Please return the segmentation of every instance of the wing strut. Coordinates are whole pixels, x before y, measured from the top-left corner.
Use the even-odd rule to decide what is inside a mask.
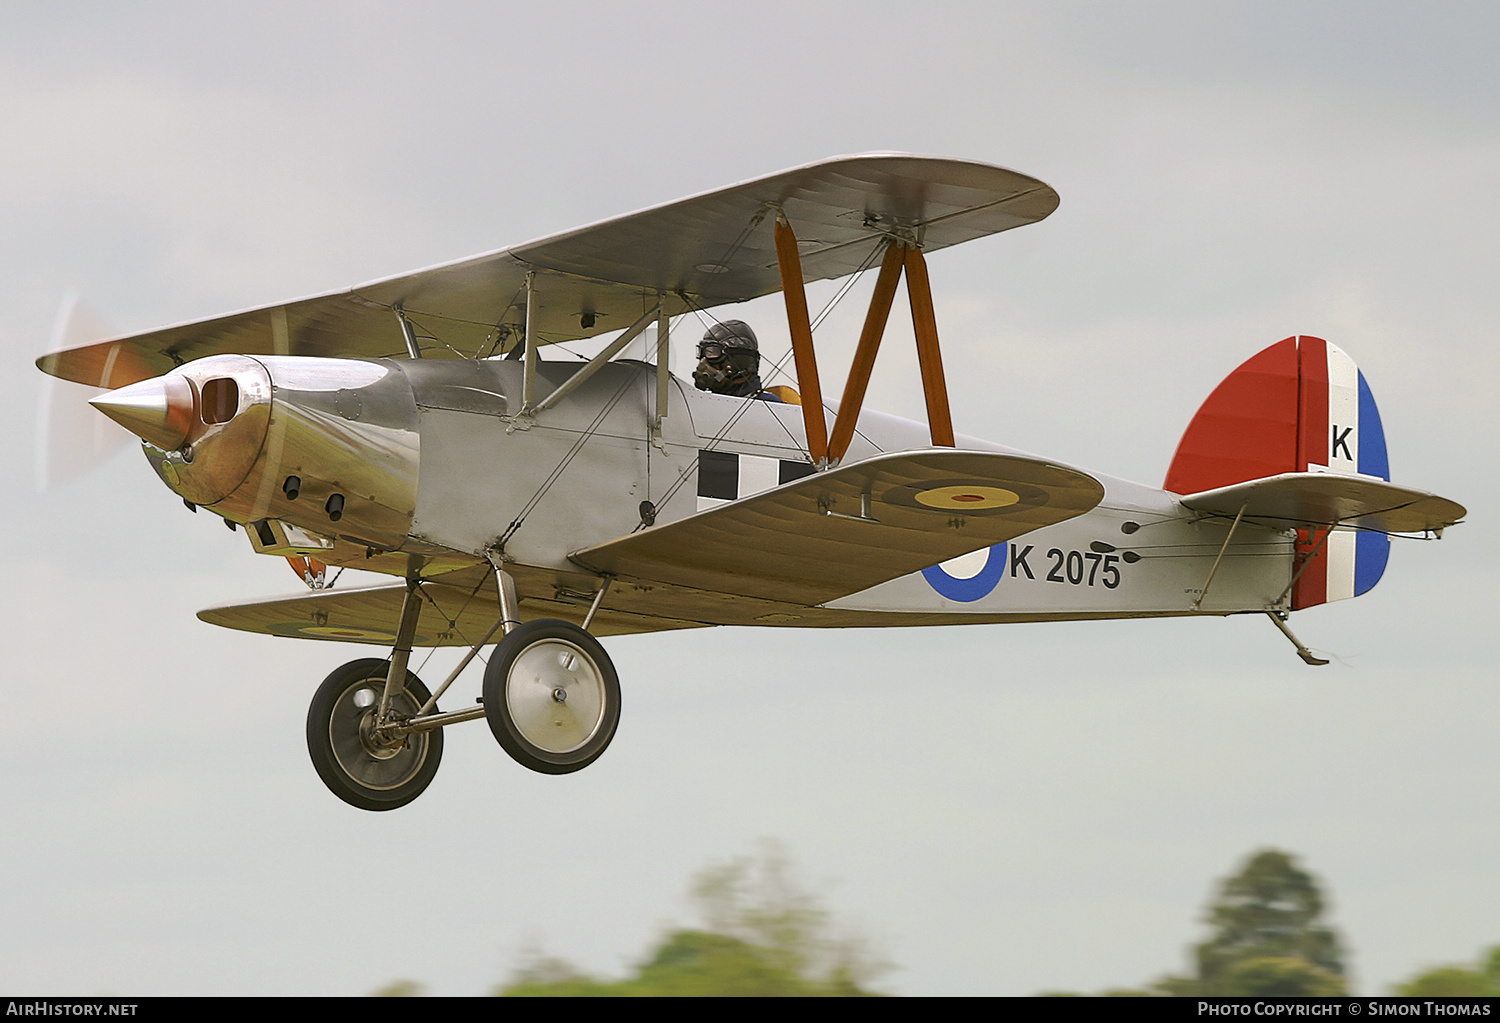
[[[826,422],[812,339],[810,320],[804,288],[804,279],[795,235],[783,212],[778,209],[775,225],[775,244],[789,326],[810,458],[818,470],[828,469],[829,459]]]
[[[925,260],[919,247],[907,246],[905,260],[909,299],[933,446],[956,447],[938,339],[934,308]]]
[[[809,454],[819,469],[837,466],[847,452],[903,269],[905,273],[932,443],[936,447],[956,447],[928,273],[921,247],[893,240],[888,243],[830,439],[825,441],[827,435],[796,238],[784,215],[779,212],[775,226],[777,251],[799,384],[803,392],[803,411],[809,442]]]
[[[394,308],[401,330],[404,341],[410,358],[415,359],[422,358],[420,345],[411,322],[407,317],[402,304],[397,303]],[[278,310],[282,312],[284,319],[284,311]]]
[[[658,321],[664,309],[659,303],[643,314],[614,341],[596,355],[579,370],[560,385],[549,395],[533,406],[526,406],[523,411],[541,412],[548,409],[589,379],[604,365],[633,341],[651,324]]]
[[[524,349],[524,360],[522,391],[522,409],[530,408],[535,401],[538,354],[538,344],[536,320],[535,279],[536,275],[534,271],[528,271],[524,277],[525,299]]]
[[[665,295],[658,293],[657,313],[656,362],[656,412],[653,430],[655,437],[660,440],[662,432],[662,424],[668,413],[670,378],[669,368],[670,338],[669,329],[670,319],[667,308]]]
[[[847,452],[891,308],[902,271],[904,246],[892,242],[887,245],[879,274],[835,422],[829,448],[830,464],[837,465]]]

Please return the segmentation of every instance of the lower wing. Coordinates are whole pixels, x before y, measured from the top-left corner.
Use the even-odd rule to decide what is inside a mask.
[[[1088,512],[1103,500],[1104,486],[1087,474],[1028,456],[939,449],[886,454],[795,481],[769,491],[572,553],[571,560],[593,572],[696,589],[813,606]]]

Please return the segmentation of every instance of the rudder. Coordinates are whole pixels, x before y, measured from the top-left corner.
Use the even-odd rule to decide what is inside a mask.
[[[1325,472],[1359,475],[1390,481],[1386,445],[1378,409],[1364,376],[1346,352],[1320,338],[1293,335],[1244,361],[1212,392],[1191,421],[1178,446],[1164,483],[1165,490],[1186,495],[1289,472]],[[1374,586],[1383,573],[1389,554],[1389,536],[1367,531],[1298,530],[1296,567],[1302,570],[1291,596],[1294,610],[1362,594]]]

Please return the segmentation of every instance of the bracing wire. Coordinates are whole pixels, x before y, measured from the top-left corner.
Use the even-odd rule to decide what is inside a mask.
[[[830,299],[810,324],[810,330],[815,330],[827,317],[869,269],[878,261],[884,250],[884,239],[881,239],[853,273]],[[701,450],[714,450],[752,406],[747,400]],[[658,507],[663,506],[676,494],[697,469],[699,457],[695,456],[681,472],[659,501]],[[782,373],[786,363],[793,355],[793,351],[788,351],[772,365],[771,373]],[[704,314],[718,322],[707,310],[689,301],[689,308],[701,321]],[[796,438],[787,431],[794,443]]]
[[[498,545],[502,549],[561,476],[571,462],[581,450],[584,444],[595,435],[607,417],[619,403],[635,381],[634,375],[627,375],[612,397],[603,406],[585,430],[580,433],[578,438],[553,471],[549,474],[498,540]]]

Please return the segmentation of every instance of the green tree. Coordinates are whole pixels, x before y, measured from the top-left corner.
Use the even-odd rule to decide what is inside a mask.
[[[1207,910],[1206,922],[1214,929],[1211,937],[1194,948],[1196,977],[1165,977],[1142,989],[1115,989],[1104,994],[1119,996],[1157,995],[1162,996],[1326,996],[1347,994],[1340,940],[1322,921],[1325,902],[1315,879],[1300,868],[1290,854],[1270,849],[1253,853],[1239,872],[1225,880]]]
[[[670,933],[657,947],[654,956],[640,967],[636,976],[624,985],[629,993],[647,995],[700,996],[799,996],[831,994],[826,985],[786,966],[786,958],[778,950],[752,944],[735,937],[708,931],[681,930]]]
[[[1478,967],[1445,966],[1427,970],[1395,988],[1396,995],[1411,997],[1500,997],[1500,945],[1490,950]]]
[[[1338,996],[1347,993],[1344,979],[1299,957],[1291,956],[1266,956],[1241,960],[1220,974],[1212,984],[1212,993],[1227,996],[1317,997]]]
[[[1213,935],[1195,949],[1198,994],[1281,994],[1286,986],[1300,986],[1296,993],[1343,993],[1346,988],[1340,940],[1322,921],[1325,904],[1317,882],[1287,853],[1269,848],[1253,854],[1239,873],[1227,879],[1209,909],[1207,922],[1215,929]]]
[[[528,948],[522,952],[522,962],[513,973],[509,983],[491,993],[498,995],[564,997],[604,996],[619,994],[610,984],[582,974],[570,963],[560,958],[548,955],[535,948]]]
[[[871,955],[862,939],[837,932],[818,900],[801,886],[782,847],[768,841],[757,855],[707,867],[696,876],[689,891],[702,919],[702,928],[673,929],[658,941],[631,976],[615,982],[585,976],[563,961],[534,953],[496,994],[510,996],[855,996],[873,994],[867,987],[890,967]]]

